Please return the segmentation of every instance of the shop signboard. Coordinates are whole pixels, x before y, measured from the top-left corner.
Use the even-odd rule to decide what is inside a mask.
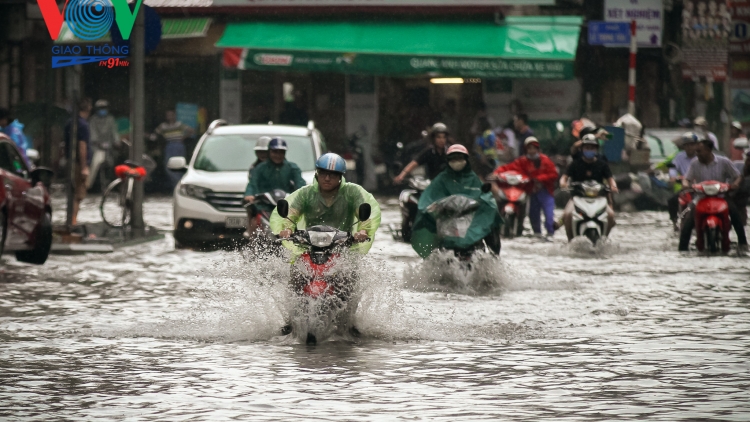
[[[177,102],[175,110],[177,120],[190,127],[197,131],[198,128],[198,113],[199,105],[191,103]]]
[[[630,36],[631,32],[629,23],[625,22],[613,22],[589,21],[588,26],[588,41],[589,45],[605,45],[609,47],[628,47],[630,43]]]
[[[750,0],[732,0],[731,6],[732,32],[730,36],[730,53],[738,55],[746,55],[750,54]]]
[[[728,1],[702,0],[685,0],[681,26],[683,45],[682,44],[683,62],[682,73],[684,79],[696,80],[701,79],[716,81],[722,81],[726,80],[729,44],[729,36],[732,30],[731,17],[728,6]]]
[[[661,47],[662,43],[663,21],[663,9],[662,0],[605,0],[604,7],[604,19],[608,22],[622,22],[629,23],[636,20],[636,36],[638,48]]]
[[[318,52],[247,50],[238,59],[237,67],[241,69],[315,71],[378,75],[416,76],[424,75],[479,78],[485,77],[502,78],[569,79],[573,78],[573,62],[562,60],[540,60],[485,58],[440,57]]]

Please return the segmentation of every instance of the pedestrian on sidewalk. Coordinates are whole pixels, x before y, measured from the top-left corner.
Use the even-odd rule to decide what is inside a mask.
[[[90,133],[90,145],[92,152],[92,157],[89,175],[87,179],[87,188],[91,188],[98,176],[100,183],[100,189],[103,191],[109,183],[111,178],[115,163],[114,159],[114,155],[115,148],[118,148],[120,143],[117,128],[117,124],[114,118],[109,112],[109,102],[103,98],[95,102],[94,112],[89,119]]]
[[[164,152],[164,160],[165,168],[170,158],[179,156],[186,157],[185,139],[194,135],[194,130],[189,126],[177,121],[175,109],[171,109],[166,112],[166,121],[160,124],[155,130],[155,134],[163,137],[167,142]],[[169,178],[171,191],[173,190],[181,178],[183,173],[167,170]],[[154,140],[155,138],[152,134]]]
[[[70,119],[65,126],[65,135],[64,139],[65,151],[65,158],[70,157],[71,145],[76,145],[76,162],[68,164],[74,166],[74,181],[73,179],[74,197],[71,222],[73,226],[77,225],[77,217],[80,207],[81,200],[85,199],[87,190],[86,185],[87,179],[90,172],[89,167],[92,157],[90,145],[90,128],[87,120],[91,113],[92,106],[90,98],[84,98],[79,101],[78,107],[79,111],[77,119],[77,132],[76,134],[77,142],[71,142],[71,130],[73,122]]]

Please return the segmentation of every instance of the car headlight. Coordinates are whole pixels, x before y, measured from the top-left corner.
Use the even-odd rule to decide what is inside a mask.
[[[183,196],[191,197],[196,199],[205,200],[207,196],[207,194],[211,192],[211,190],[207,188],[201,187],[196,185],[186,184],[181,184],[179,189],[179,193]]]
[[[333,232],[307,232],[310,240],[310,244],[316,247],[320,247],[321,248],[330,246],[333,241],[335,233]]]

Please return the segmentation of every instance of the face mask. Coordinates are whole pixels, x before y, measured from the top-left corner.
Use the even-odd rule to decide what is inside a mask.
[[[449,162],[449,166],[455,171],[458,172],[464,169],[467,163],[466,160],[455,160]]]
[[[104,117],[108,114],[108,111],[105,109],[100,109],[102,110],[98,110],[97,113],[99,116]]]
[[[527,158],[531,160],[538,160],[539,158],[539,153],[535,153],[537,154],[527,154]]]
[[[596,151],[586,150],[584,151],[583,152],[583,156],[588,159],[592,159],[596,157],[597,154]]]

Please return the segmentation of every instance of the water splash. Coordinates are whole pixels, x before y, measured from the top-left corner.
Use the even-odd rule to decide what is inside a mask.
[[[506,265],[497,257],[491,253],[479,252],[474,255],[470,262],[460,262],[451,251],[437,251],[429,256],[426,260],[407,269],[404,274],[406,287],[421,291],[430,291],[451,292],[472,295],[489,295],[499,293],[506,289],[512,280],[517,278],[510,266]]]

